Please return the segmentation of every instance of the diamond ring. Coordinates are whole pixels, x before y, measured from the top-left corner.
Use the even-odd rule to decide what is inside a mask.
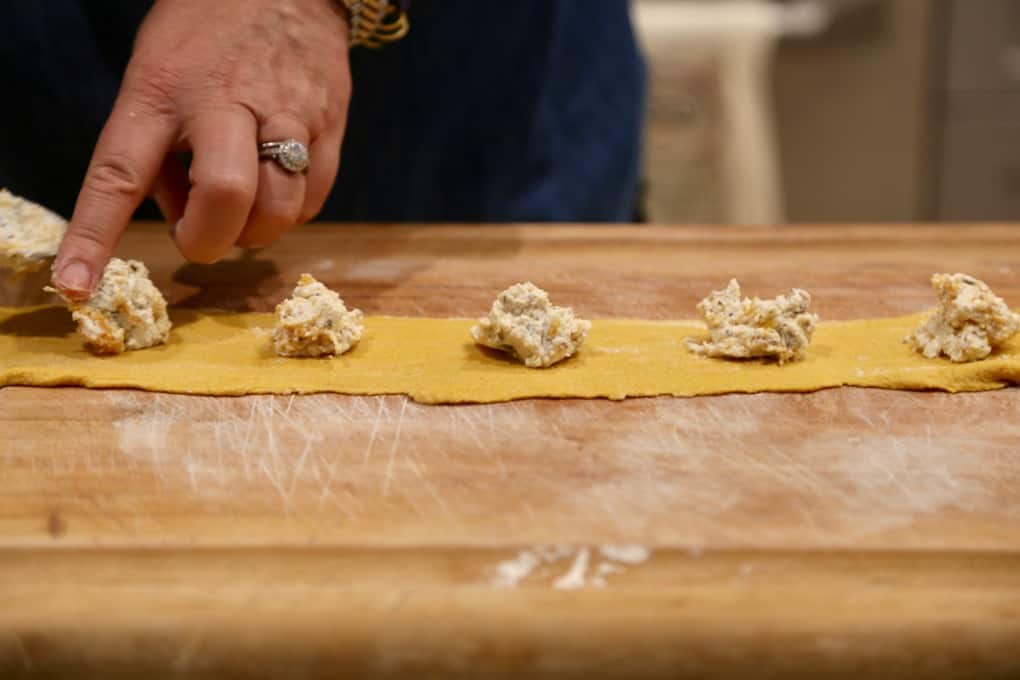
[[[294,139],[288,139],[283,141],[267,142],[259,144],[259,159],[272,159],[288,172],[296,174],[306,172],[309,166],[309,153],[307,147],[302,143]]]

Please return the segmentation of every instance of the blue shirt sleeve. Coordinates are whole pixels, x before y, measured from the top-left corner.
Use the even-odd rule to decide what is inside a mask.
[[[353,58],[354,92],[339,182],[329,207],[351,219],[458,221],[630,221],[635,215],[640,164],[646,76],[644,63],[635,41],[627,0],[522,0],[480,3],[472,0],[445,0],[441,3],[419,1],[412,6],[413,29],[408,38],[379,52],[356,51]]]

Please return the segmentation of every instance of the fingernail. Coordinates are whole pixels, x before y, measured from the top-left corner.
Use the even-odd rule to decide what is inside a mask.
[[[59,289],[66,292],[88,294],[92,288],[92,273],[88,265],[79,260],[72,260],[64,264],[53,278],[54,285]]]
[[[178,220],[170,226],[169,235],[171,239],[176,241],[176,236],[182,220]]]

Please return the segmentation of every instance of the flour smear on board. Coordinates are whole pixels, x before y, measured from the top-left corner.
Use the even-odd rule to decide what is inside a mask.
[[[649,560],[652,554],[651,549],[638,545],[617,545],[607,544],[594,549],[588,547],[550,546],[538,546],[520,550],[514,558],[501,562],[493,569],[490,584],[497,587],[512,588],[533,577],[557,575],[551,587],[561,590],[573,590],[588,587],[606,587],[608,575],[625,573],[628,567],[637,566]]]

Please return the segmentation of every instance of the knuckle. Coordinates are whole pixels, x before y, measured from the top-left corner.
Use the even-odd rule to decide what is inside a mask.
[[[330,94],[326,99],[324,106],[326,125],[331,125],[338,124],[344,119],[352,94],[352,85],[349,78],[344,78],[338,83]]]
[[[148,188],[144,186],[141,175],[134,162],[126,156],[115,153],[109,153],[95,159],[89,171],[89,182],[93,191],[105,196],[135,200],[142,200]]]
[[[181,73],[170,65],[159,63],[143,63],[131,69],[130,73],[126,78],[127,91],[132,100],[158,115],[170,116],[174,114],[177,95],[183,80]]]
[[[210,200],[230,206],[243,206],[249,203],[252,195],[253,189],[245,178],[237,175],[222,174],[211,177],[206,183],[205,190]]]
[[[349,78],[344,78],[326,87],[320,88],[313,94],[306,96],[302,103],[294,112],[294,117],[305,122],[313,140],[332,128],[342,125],[346,117],[351,95],[351,84]]]

